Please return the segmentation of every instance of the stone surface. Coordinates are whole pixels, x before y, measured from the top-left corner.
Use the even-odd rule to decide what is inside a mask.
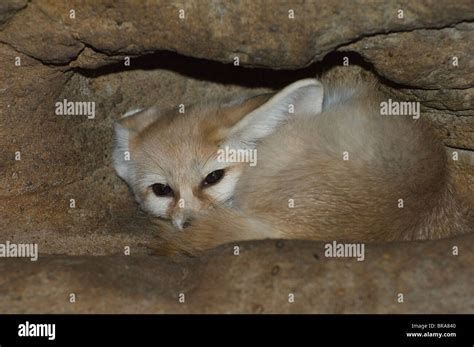
[[[403,244],[367,245],[365,261],[359,262],[354,259],[328,258],[324,256],[324,244],[311,242],[270,241],[242,243],[240,255],[235,257],[232,246],[223,246],[199,258],[173,260],[154,256],[139,254],[98,257],[45,256],[36,261],[10,259],[0,262],[0,271],[10,276],[0,276],[0,311],[6,313],[16,312],[57,313],[313,313],[473,313],[474,299],[472,295],[472,279],[474,275],[474,255],[467,245],[473,242],[473,234],[454,240],[443,240],[432,242],[415,242]],[[459,256],[452,255],[452,246],[460,246]],[[75,293],[76,303],[69,303],[70,293]],[[397,302],[399,292],[404,295],[404,303]],[[185,303],[178,302],[179,294],[184,294]],[[288,301],[290,293],[294,295],[294,303]]]
[[[474,209],[474,188],[473,23],[472,1],[403,1],[395,3],[380,1],[274,4],[263,1],[188,2],[184,5],[167,1],[150,2],[80,1],[59,2],[51,0],[33,1],[6,0],[0,3],[0,203],[0,242],[38,242],[41,254],[38,263],[0,258],[0,295],[0,312],[420,312],[472,312],[474,304],[472,297],[472,236],[434,242],[370,245],[366,262],[324,259],[321,244],[305,242],[285,242],[283,248],[276,248],[274,242],[245,243],[241,257],[230,255],[228,245],[198,258],[174,260],[156,256],[154,245],[160,234],[149,232],[126,185],[114,173],[110,160],[113,121],[132,108],[156,105],[164,109],[209,98],[249,92],[265,92],[342,64],[344,55],[351,58],[346,73],[356,73],[355,63],[379,75],[396,98],[421,101],[423,114],[431,122],[446,145],[460,154],[460,160],[450,162],[460,197]],[[96,117],[55,115],[55,103],[63,100],[96,102]],[[175,300],[180,291],[186,292],[188,304],[179,306]],[[397,292],[407,292],[406,304],[397,304],[394,298]],[[76,291],[80,300],[73,306],[67,302],[68,293]],[[286,302],[289,290],[295,292],[297,300],[289,306]],[[457,258],[449,254],[454,243],[462,250]],[[453,55],[460,56],[457,68],[449,64]],[[236,55],[243,67],[220,64],[233,62]],[[130,258],[121,255],[127,245],[132,251]],[[185,20],[178,19],[179,9],[185,9]],[[288,9],[295,10],[295,19],[288,19]],[[131,56],[131,66],[124,66],[124,57]],[[398,9],[404,10],[404,19],[397,18]],[[77,207],[70,208],[72,198]],[[73,8],[75,19],[69,17]]]
[[[474,23],[463,23],[454,27],[435,30],[416,30],[409,32],[384,34],[364,38],[341,49],[359,52],[367,60],[373,62],[375,68],[379,74],[394,82],[426,89],[455,88],[461,89],[472,88],[474,84],[474,34]]]
[[[9,19],[15,15],[15,13],[24,8],[27,6],[27,0],[9,0],[7,1],[2,1],[0,4],[0,26],[7,22]]]
[[[377,0],[359,2],[347,1],[322,3],[306,2],[287,3],[258,1],[228,1],[179,3],[170,1],[116,3],[110,0],[105,0],[88,3],[78,0],[59,3],[53,0],[30,1],[27,7],[11,19],[0,36],[0,40],[7,42],[23,52],[43,61],[67,64],[78,58],[85,46],[99,53],[105,54],[99,61],[108,62],[106,56],[123,55],[138,55],[159,50],[169,50],[192,56],[232,63],[235,56],[239,56],[243,64],[279,68],[297,68],[322,59],[328,53],[340,46],[367,36],[392,32],[410,31],[415,29],[448,27],[459,23],[472,21],[474,14],[471,0],[452,1],[407,1],[389,2]],[[37,41],[49,37],[48,45],[38,45]],[[180,10],[184,10],[184,19],[180,19]],[[290,10],[294,11],[294,19],[290,18]],[[403,10],[403,18],[399,18],[399,10]],[[75,18],[70,18],[73,9]]]

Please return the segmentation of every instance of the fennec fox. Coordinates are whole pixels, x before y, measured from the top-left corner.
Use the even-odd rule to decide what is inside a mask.
[[[303,79],[292,84],[277,93],[203,103],[187,108],[184,115],[174,111],[163,112],[155,107],[126,116],[115,124],[116,140],[114,162],[117,173],[129,184],[142,208],[152,215],[171,220],[178,233],[169,233],[171,240],[187,251],[211,248],[220,244],[240,240],[272,238],[296,238],[318,240],[341,240],[362,241],[407,240],[439,238],[466,231],[469,226],[461,205],[456,201],[448,170],[445,149],[423,121],[409,116],[381,116],[381,102],[387,100],[374,81],[360,77],[330,80]],[[222,153],[254,153],[254,162],[223,160]]]

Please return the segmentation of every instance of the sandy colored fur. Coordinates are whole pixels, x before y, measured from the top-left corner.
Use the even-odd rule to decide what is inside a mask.
[[[237,184],[232,209],[201,196],[206,208],[184,231],[175,232],[161,221],[155,221],[163,231],[164,251],[191,253],[226,243],[252,239],[275,238],[293,238],[317,240],[341,240],[365,242],[375,241],[418,240],[440,238],[469,231],[472,221],[457,199],[448,168],[444,146],[423,119],[415,120],[407,116],[380,116],[380,102],[388,97],[379,92],[376,81],[362,77],[344,79],[323,77],[326,109],[318,116],[293,119],[258,144],[258,166],[236,165],[236,169],[242,172]],[[175,129],[182,128],[181,136],[188,146],[202,152],[209,151],[226,136],[225,128],[269,98],[265,97],[241,108],[237,107],[223,111],[216,106],[197,108],[192,118],[184,118],[153,124],[145,130],[151,134],[160,125],[162,137],[176,136]],[[184,157],[192,160],[188,153],[183,153],[170,142],[169,148],[165,146],[166,160],[174,161],[171,167],[179,168]],[[135,146],[150,147],[146,153],[154,153],[152,141],[145,134]],[[341,100],[332,101],[328,99],[341,94]],[[342,160],[345,152],[349,154],[349,160]],[[403,208],[399,208],[399,199],[403,199]],[[173,171],[173,175],[188,174]],[[155,161],[164,160],[158,156]]]

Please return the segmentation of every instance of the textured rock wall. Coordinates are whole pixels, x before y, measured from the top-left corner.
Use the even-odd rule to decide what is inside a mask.
[[[473,239],[472,235],[455,240],[445,240],[421,243],[373,245],[366,250],[366,260],[362,262],[351,259],[332,259],[324,257],[324,243],[294,241],[290,242],[272,241],[242,243],[240,256],[233,255],[233,247],[225,246],[207,253],[204,257],[173,261],[165,258],[142,255],[126,256],[120,255],[99,257],[83,256],[44,256],[36,263],[9,259],[0,263],[0,270],[10,275],[0,277],[2,312],[55,312],[68,313],[89,312],[112,313],[225,313],[234,312],[257,313],[472,313],[474,309],[472,294],[473,263],[472,252],[468,247],[461,247],[459,256],[452,256],[452,246],[472,244]],[[74,304],[68,301],[72,292],[78,298]],[[397,302],[400,292],[404,295],[404,303]],[[180,294],[184,294],[184,303],[179,302]],[[294,295],[294,302],[289,302],[289,294]]]
[[[148,106],[173,107],[211,97],[258,90],[265,91],[343,64],[345,56],[349,59],[348,73],[354,73],[356,64],[378,75],[393,94],[422,102],[423,117],[430,118],[449,151],[458,150],[460,159],[451,163],[462,198],[474,208],[474,106],[472,102],[474,87],[474,12],[471,1],[402,1],[282,2],[250,1],[200,2],[32,1],[7,0],[0,3],[0,242],[38,242],[41,255],[38,263],[1,259],[0,312],[89,312],[97,310],[104,312],[213,312],[472,312],[474,301],[467,293],[472,292],[472,236],[421,244],[373,245],[362,264],[347,260],[330,261],[321,257],[322,244],[295,242],[282,250],[270,242],[247,243],[249,251],[236,259],[225,246],[199,259],[175,261],[152,255],[151,242],[158,237],[131,227],[138,212],[127,187],[115,176],[110,161],[113,120],[131,108]],[[96,102],[96,118],[56,115],[54,104],[63,100]],[[195,293],[193,306],[176,306],[177,293],[188,289]],[[305,298],[293,306],[282,306],[280,299],[292,291]],[[397,305],[394,298],[397,292],[408,292],[407,305]],[[80,299],[74,307],[65,304],[69,292],[77,292]],[[219,286],[210,288],[207,280],[219,278]],[[120,254],[127,245],[133,250],[128,258]],[[460,256],[451,256],[452,245],[460,247]],[[406,266],[415,261],[421,270]],[[312,252],[319,254],[319,262],[310,256]],[[74,199],[76,207],[70,209],[70,199]],[[443,298],[445,305],[433,306]],[[118,285],[106,286],[107,280]],[[130,57],[130,67],[123,64]],[[240,66],[233,65],[237,56]]]

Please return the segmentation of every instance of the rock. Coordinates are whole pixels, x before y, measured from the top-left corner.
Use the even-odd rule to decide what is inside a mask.
[[[19,11],[27,6],[27,0],[5,0],[0,3],[0,26],[1,26],[5,23]]]
[[[339,47],[356,41],[367,36],[408,31],[416,29],[443,28],[474,19],[471,0],[463,0],[453,3],[446,0],[434,2],[413,2],[408,0],[391,3],[380,1],[369,1],[363,4],[353,2],[303,3],[291,5],[280,3],[225,1],[209,3],[195,2],[182,6],[166,1],[117,4],[109,1],[99,1],[89,4],[78,0],[62,3],[52,0],[32,1],[14,18],[0,36],[3,41],[15,46],[18,50],[43,61],[67,64],[76,59],[85,45],[98,53],[109,55],[140,55],[161,50],[177,51],[181,54],[225,62],[232,62],[237,55],[242,65],[278,68],[299,68],[320,60],[327,54]],[[39,45],[35,42],[48,36],[48,45]],[[184,10],[184,19],[180,19],[180,10]],[[99,59],[94,67],[101,65]],[[399,18],[401,9],[403,18]],[[70,17],[73,10],[74,18]]]
[[[474,275],[474,256],[467,248],[473,241],[473,234],[454,240],[443,240],[432,242],[395,243],[383,245],[366,245],[366,259],[360,263],[354,259],[328,258],[324,256],[324,243],[287,241],[284,248],[278,248],[275,241],[242,242],[240,256],[234,256],[232,246],[223,246],[199,258],[173,260],[144,254],[101,256],[40,256],[39,261],[4,259],[0,262],[0,271],[11,275],[0,277],[0,310],[4,313],[424,313],[470,313],[474,308],[471,286],[467,286]],[[460,254],[456,256],[452,254],[452,246],[459,246]],[[404,295],[404,303],[397,302],[399,292]],[[75,294],[75,304],[69,301],[71,293]],[[289,294],[294,294],[294,303],[288,302]],[[184,303],[179,303],[180,294],[184,294]],[[273,270],[276,266],[280,269],[276,274]]]
[[[369,61],[373,62],[375,68],[379,74],[396,83],[427,89],[454,88],[460,89],[472,88],[474,84],[474,62],[472,58],[474,54],[474,23],[464,23],[451,28],[432,30],[416,30],[408,32],[371,36],[360,40],[341,49],[356,51]]]
[[[58,143],[64,143],[71,139],[64,134],[64,129],[71,124],[50,116],[54,111],[53,106],[58,97],[61,90],[71,73],[64,73],[56,69],[43,65],[36,60],[19,54],[6,45],[0,45],[0,63],[4,68],[2,72],[2,87],[0,100],[2,131],[9,136],[2,136],[1,143],[0,156],[3,168],[0,178],[1,196],[6,197],[16,194],[29,193],[34,188],[26,183],[31,180],[34,186],[44,185],[44,181],[51,181],[57,184],[65,183],[66,177],[59,178],[55,174],[54,164],[67,165],[67,149],[59,154],[56,150]],[[21,160],[15,160],[15,152],[19,152]],[[15,62],[18,57],[20,66],[16,66]],[[69,175],[75,176],[70,171]]]
[[[75,40],[69,31],[64,26],[60,18],[51,17],[40,7],[35,3],[29,3],[27,7],[16,14],[3,29],[0,34],[0,41],[8,44],[19,52],[45,63],[58,64],[66,64],[76,58],[83,49],[85,45]]]
[[[458,89],[447,89],[443,88],[431,90],[423,89],[410,89],[402,88],[398,90],[403,98],[413,99],[422,103],[427,109],[427,110],[436,111],[443,114],[449,114],[458,116],[473,119],[474,113],[473,101],[474,99],[474,88]]]

